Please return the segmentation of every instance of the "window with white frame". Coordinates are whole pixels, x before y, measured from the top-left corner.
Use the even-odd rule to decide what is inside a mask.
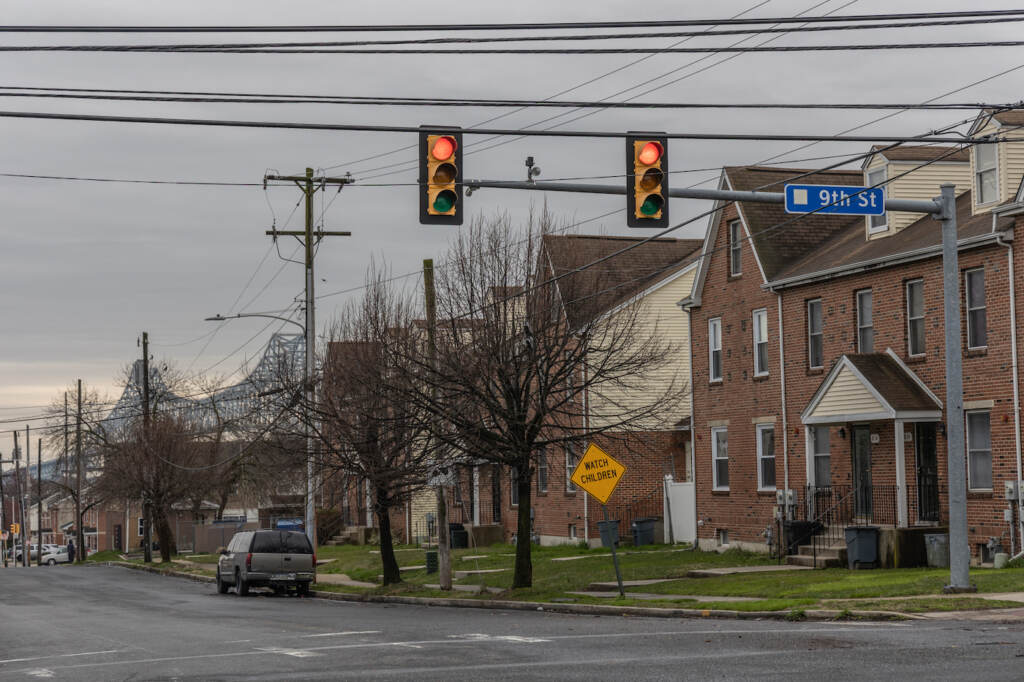
[[[768,424],[761,424],[756,427],[757,442],[758,486],[759,490],[774,490],[776,486],[775,450],[774,425]]]
[[[145,535],[145,521],[144,517],[138,517],[138,531],[137,535],[141,537]]]
[[[565,446],[565,488],[566,492],[576,492],[578,489],[575,483],[571,480],[571,476],[578,463],[578,457],[575,453],[574,446],[570,443]]]
[[[766,309],[761,309],[753,312],[754,372],[755,376],[763,376],[768,374],[768,322]]]
[[[809,369],[823,368],[823,326],[822,303],[821,299],[815,299],[807,302],[808,353]]]
[[[714,318],[709,320],[708,325],[709,370],[709,381],[720,381],[722,378],[722,357],[721,318]]]
[[[537,460],[537,488],[540,493],[548,493],[548,463],[546,451],[542,450],[539,454]]]
[[[730,276],[737,276],[741,274],[742,270],[742,263],[741,259],[742,249],[742,224],[740,220],[735,220],[729,223],[729,248]]]
[[[990,413],[986,411],[966,413],[966,422],[968,462],[968,488],[972,490],[992,490],[992,455],[990,425]]]
[[[918,279],[906,282],[907,332],[908,354],[913,356],[925,354],[925,327],[923,293],[923,280]]]
[[[976,201],[978,205],[982,205],[992,203],[998,199],[997,154],[997,145],[993,144],[980,144],[975,146],[975,181]]]
[[[857,326],[858,353],[873,353],[874,332],[873,327],[873,302],[871,289],[856,291]]]
[[[886,166],[882,167],[866,172],[865,182],[868,187],[883,187],[887,177],[886,170]],[[882,215],[874,215],[868,216],[868,225],[870,234],[886,231],[888,227],[887,224],[887,215],[883,213]]]
[[[711,429],[713,464],[713,488],[716,490],[729,490],[728,452],[728,432],[727,427],[715,427]]]
[[[810,443],[813,462],[814,482],[815,487],[826,487],[831,486],[830,445],[830,432],[828,426],[813,426],[810,430]]]
[[[977,268],[965,271],[965,287],[967,314],[967,328],[968,348],[981,348],[987,346],[987,329],[984,268]]]

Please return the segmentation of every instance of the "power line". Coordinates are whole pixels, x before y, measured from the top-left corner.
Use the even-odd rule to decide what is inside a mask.
[[[43,98],[125,101],[200,103],[323,104],[387,106],[529,107],[567,108],[689,109],[881,109],[962,110],[1015,106],[1013,104],[974,102],[931,104],[848,102],[834,103],[809,102],[785,103],[772,102],[752,103],[706,102],[651,102],[587,100],[542,100],[459,98],[430,98],[408,97],[307,95],[107,89],[43,88],[0,86],[0,97]],[[145,181],[141,180],[137,182],[162,182],[168,184],[194,184],[255,186],[260,183],[252,183]]]
[[[422,130],[417,126],[402,126],[274,121],[255,121],[216,119],[174,118],[14,111],[0,111],[0,118],[11,118],[99,122],[255,128],[400,133],[418,133]],[[953,138],[930,136],[910,138],[897,136],[852,136],[775,134],[681,133],[665,133],[661,136],[671,139],[708,140],[766,141],[825,141],[848,142],[924,142],[954,144],[996,142],[1004,141],[998,138],[988,139],[959,137]],[[625,132],[600,131],[533,130],[511,129],[462,128],[464,134],[591,138],[624,138]]]
[[[213,186],[236,187],[262,187],[264,183],[242,182],[207,181],[169,180],[158,180],[94,177],[55,175],[31,174],[0,172],[0,177],[70,181],[83,181],[88,182],[142,184],[165,185]],[[273,186],[284,186],[282,185],[269,185]]]
[[[882,51],[928,49],[951,49],[997,47],[1018,47],[1024,45],[1024,41],[955,41],[949,42],[805,45],[788,46],[718,47],[678,47],[660,48],[656,47],[584,48],[461,48],[457,49],[413,48],[396,49],[376,48],[172,48],[117,46],[0,46],[0,52],[82,52],[208,54],[286,54],[307,55],[311,54],[382,55],[596,55],[623,54],[692,54],[715,53],[763,53],[841,51]]]
[[[494,23],[338,25],[283,25],[245,26],[239,25],[203,26],[55,25],[14,25],[0,26],[0,33],[236,33],[309,32],[387,32],[519,30],[580,29],[609,28],[650,28],[687,26],[771,24],[776,23],[869,21],[1011,16],[1022,14],[1022,10],[974,10],[974,11],[901,13],[810,17],[801,20],[790,17],[743,19],[703,19],[635,21]]]
[[[225,43],[99,44],[20,46],[10,46],[12,51],[106,51],[117,52],[241,50],[267,48],[367,47],[409,45],[466,44],[516,42],[561,42],[619,40],[655,40],[664,38],[729,36],[755,34],[833,32],[851,30],[878,30],[1011,23],[1024,21],[1023,15],[990,18],[838,25],[831,24],[780,28],[754,28],[718,30],[629,33],[614,33],[580,34],[480,37],[411,38],[387,40],[313,41]]]

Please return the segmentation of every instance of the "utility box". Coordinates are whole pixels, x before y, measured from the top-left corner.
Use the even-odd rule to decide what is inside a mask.
[[[1004,499],[1010,501],[1017,501],[1019,492],[1018,483],[1017,481],[1006,480],[1008,481],[1004,481]]]

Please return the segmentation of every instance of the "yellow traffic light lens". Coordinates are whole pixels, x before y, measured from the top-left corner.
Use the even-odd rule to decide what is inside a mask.
[[[433,158],[439,161],[445,161],[451,158],[456,149],[456,142],[454,138],[449,136],[441,136],[436,139],[431,150],[431,154]]]
[[[456,169],[454,165],[450,163],[445,163],[440,165],[435,170],[431,182],[435,184],[441,185],[450,183],[454,181],[456,176]]]
[[[653,194],[646,197],[640,208],[640,213],[645,216],[653,216],[660,212],[663,206],[664,202],[663,198],[657,194]]]
[[[648,169],[641,178],[639,184],[640,188],[646,191],[653,191],[662,183],[663,177],[662,170],[654,168],[655,169]]]
[[[637,156],[637,160],[644,165],[651,165],[657,162],[661,157],[663,153],[663,149],[661,144],[657,142],[652,141],[646,143],[641,149]]]
[[[433,209],[439,213],[446,213],[453,208],[457,200],[455,192],[448,190],[444,190],[436,195],[433,205]]]

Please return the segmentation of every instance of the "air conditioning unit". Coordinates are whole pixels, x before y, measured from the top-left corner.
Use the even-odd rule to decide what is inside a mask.
[[[1004,482],[1004,499],[1010,501],[1014,501],[1018,499],[1018,491],[1019,489],[1017,481],[1012,481],[1008,480]]]

